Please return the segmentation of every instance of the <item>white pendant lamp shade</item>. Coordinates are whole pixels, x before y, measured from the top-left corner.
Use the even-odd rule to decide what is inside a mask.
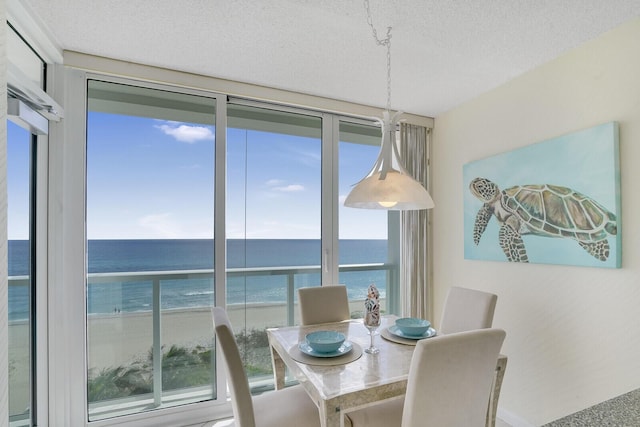
[[[381,172],[377,172],[367,177],[357,184],[350,193],[345,202],[345,206],[357,208],[372,209],[403,210],[409,210],[428,209],[434,207],[434,203],[428,192],[414,179],[395,170],[387,172],[386,179],[380,179]]]
[[[391,119],[388,111],[384,111],[382,123],[382,143],[380,153],[372,169],[366,177],[356,184],[345,200],[344,205],[348,207],[370,209],[401,210],[412,210],[429,209],[434,207],[434,203],[427,190],[406,171],[400,162],[395,140],[395,130],[398,117],[400,113],[396,113]]]

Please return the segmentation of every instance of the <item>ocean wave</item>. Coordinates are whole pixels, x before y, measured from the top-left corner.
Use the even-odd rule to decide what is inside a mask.
[[[209,295],[213,295],[215,291],[211,290],[209,291],[194,291],[183,293],[184,296],[196,296]]]

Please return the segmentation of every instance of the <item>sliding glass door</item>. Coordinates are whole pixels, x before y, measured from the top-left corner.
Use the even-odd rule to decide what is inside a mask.
[[[215,99],[206,97],[91,79],[88,84],[87,147],[87,260],[86,305],[89,420],[95,420],[189,403],[216,399],[215,364],[210,310],[214,303],[214,223]]]
[[[266,328],[294,324],[298,313],[294,304],[298,287],[321,286],[321,211],[322,121],[320,117],[293,111],[271,109],[254,105],[232,104],[228,106],[227,149],[227,273],[226,304],[254,391],[272,387],[271,357],[266,336]]]

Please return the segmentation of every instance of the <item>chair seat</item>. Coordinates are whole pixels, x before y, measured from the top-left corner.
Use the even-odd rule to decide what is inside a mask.
[[[297,385],[280,390],[266,393],[253,397],[253,402],[256,427],[320,427],[320,421],[318,409],[301,385]],[[286,412],[286,417],[283,417],[283,411]]]
[[[345,417],[345,427],[361,426],[374,427],[397,427],[401,426],[404,401],[404,396],[403,398],[386,401],[379,403],[365,409],[349,412]]]

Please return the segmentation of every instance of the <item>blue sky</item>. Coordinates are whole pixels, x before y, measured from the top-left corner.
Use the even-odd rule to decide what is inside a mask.
[[[90,113],[88,128],[88,173],[87,226],[89,239],[116,238],[211,238],[213,234],[213,170],[214,128],[210,126],[103,113]],[[319,139],[299,137],[263,132],[229,129],[227,161],[227,234],[229,238],[320,238],[321,149]],[[340,238],[386,238],[386,212],[344,208],[342,203],[351,187],[367,173],[378,153],[378,148],[341,143],[340,175]]]
[[[29,231],[29,161],[30,134],[25,130],[7,119],[7,135],[8,139],[7,150],[7,180],[8,202],[8,240],[23,240],[28,239]]]

